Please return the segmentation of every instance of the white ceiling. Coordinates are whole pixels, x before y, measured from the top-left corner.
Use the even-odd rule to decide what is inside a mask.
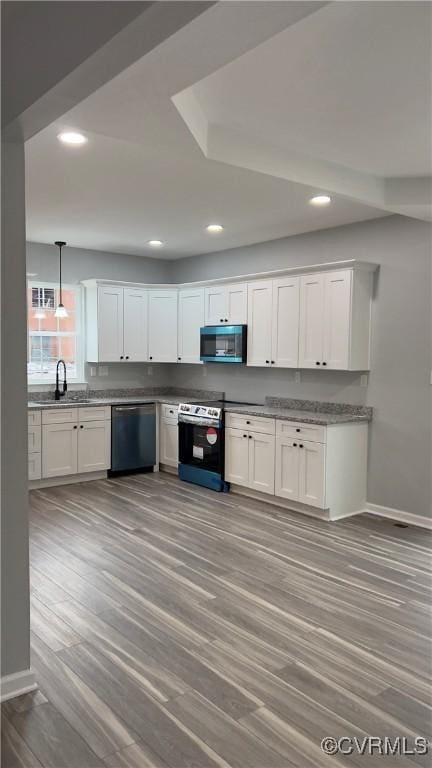
[[[27,239],[38,242],[51,242],[62,237],[72,246],[168,258],[179,258],[377,217],[396,209],[382,204],[379,195],[371,195],[369,175],[427,175],[427,116],[425,106],[425,3],[312,3],[224,2],[214,6],[168,40],[27,143]],[[369,193],[352,194],[353,186],[341,185],[346,169],[339,175],[338,189],[331,188],[328,163],[349,165],[355,175],[348,180]],[[64,128],[84,130],[90,141],[82,148],[66,148],[56,140],[57,133]],[[264,149],[297,151],[301,170],[309,168],[307,179],[293,173],[295,164],[281,157],[271,168]],[[333,204],[324,210],[311,207],[307,201],[311,195],[332,189]],[[209,222],[222,222],[225,227],[223,234],[211,237],[204,229]],[[151,238],[160,238],[167,244],[157,252],[146,244]],[[236,130],[236,149],[226,141],[226,130]],[[242,157],[251,133],[256,151]],[[193,94],[194,114],[180,108]],[[197,118],[206,143],[197,140]],[[218,141],[214,126],[224,132],[224,142]]]

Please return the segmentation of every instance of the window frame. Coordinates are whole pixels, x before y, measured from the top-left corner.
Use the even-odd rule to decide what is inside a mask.
[[[29,324],[29,311],[34,311],[38,308],[31,306],[29,309],[26,291],[27,327],[27,343],[29,348],[29,341],[31,336],[50,337],[74,337],[76,341],[76,377],[67,376],[67,381],[72,384],[85,383],[84,376],[84,340],[82,332],[83,326],[83,293],[82,286],[78,284],[62,284],[62,290],[74,291],[76,307],[75,313],[76,325],[75,332],[39,331],[38,332],[30,331]],[[44,384],[49,385],[55,384],[55,376],[52,380],[50,375],[42,376],[30,375],[27,368],[27,380],[28,386],[39,386]],[[54,289],[54,299],[59,288],[58,283],[54,283],[49,281],[43,281],[27,280],[27,289],[40,288]]]

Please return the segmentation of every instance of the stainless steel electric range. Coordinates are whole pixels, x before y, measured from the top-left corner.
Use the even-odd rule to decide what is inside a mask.
[[[206,487],[216,491],[229,491],[229,484],[224,481],[225,444],[224,433],[225,424],[224,415],[224,404],[253,405],[249,403],[230,401],[210,401],[201,403],[181,403],[178,408],[179,461],[178,472],[180,479]]]

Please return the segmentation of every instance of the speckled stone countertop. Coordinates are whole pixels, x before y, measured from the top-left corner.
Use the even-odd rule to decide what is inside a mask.
[[[163,403],[177,405],[182,402],[193,402],[213,400],[219,400],[223,398],[224,393],[217,391],[191,390],[179,390],[168,388],[143,389],[109,390],[92,390],[72,391],[67,393],[66,397],[62,397],[59,401],[55,401],[53,392],[31,393],[31,398],[28,403],[28,410],[40,410],[71,407],[89,407],[115,405],[130,404]]]
[[[365,406],[325,402],[284,398],[266,398],[266,404],[254,406],[228,405],[224,408],[226,412],[237,413],[253,416],[260,416],[298,422],[321,425],[332,425],[346,423],[355,423],[368,422],[372,420],[373,409]]]

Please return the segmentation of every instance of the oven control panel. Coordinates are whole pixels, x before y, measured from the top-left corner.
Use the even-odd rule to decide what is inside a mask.
[[[220,419],[221,417],[222,409],[219,407],[208,405],[194,404],[182,403],[179,405],[178,412],[180,414],[184,414],[190,416],[199,418]]]

